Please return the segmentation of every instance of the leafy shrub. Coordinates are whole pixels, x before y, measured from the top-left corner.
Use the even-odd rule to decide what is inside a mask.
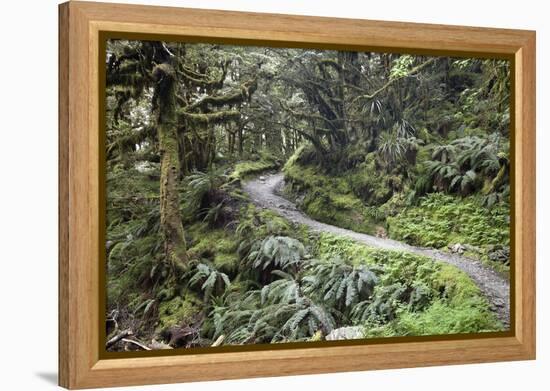
[[[205,299],[209,299],[213,293],[218,296],[222,294],[224,290],[228,288],[231,284],[228,276],[224,273],[217,270],[215,266],[205,261],[200,262],[195,262],[191,265],[192,269],[183,277],[188,283],[190,287],[200,286],[200,288],[204,293]]]
[[[329,333],[335,326],[335,321],[331,313],[323,306],[303,295],[300,282],[291,275],[280,271],[273,271],[280,278],[266,285],[260,290],[250,291],[243,297],[237,300],[232,300],[229,305],[214,306],[213,313],[216,325],[216,335],[228,335],[228,339],[234,343],[245,343],[278,342],[292,340],[304,340],[309,338],[319,330]]]
[[[433,193],[421,199],[419,205],[407,208],[401,213],[393,217],[388,218],[388,230],[391,237],[399,240],[403,240],[411,244],[432,247],[442,247],[448,244],[457,243],[469,244],[474,246],[509,245],[509,221],[508,208],[503,205],[496,206],[490,209],[483,207],[478,199],[472,197],[461,199],[448,195]]]
[[[422,306],[418,307],[412,302],[395,305],[392,309],[393,316],[390,320],[366,316],[360,319],[364,324],[366,337],[380,337],[422,335],[433,335],[463,333],[473,333],[502,330],[503,326],[496,318],[494,313],[490,310],[488,302],[473,281],[463,272],[453,266],[444,264],[424,282],[422,288],[422,292],[431,292],[421,301]],[[411,298],[416,298],[414,293]],[[387,306],[381,309],[387,310]]]
[[[354,266],[346,262],[340,258],[333,258],[329,260],[312,262],[307,271],[307,275],[303,279],[306,285],[305,288],[306,292],[312,293],[321,298],[323,302],[332,304],[342,312],[346,307],[350,307],[359,301],[364,300],[370,297],[378,280],[378,278],[374,271],[365,265],[360,265]]]
[[[206,172],[195,171],[190,175],[186,177],[182,187],[183,195],[182,200],[183,202],[182,207],[185,219],[191,222],[202,221],[209,223],[212,227],[222,225],[232,220],[234,212],[230,205],[233,201],[229,194],[229,190],[227,184],[228,177],[223,174],[221,170],[211,170]]]
[[[296,265],[305,257],[305,249],[302,243],[294,238],[283,236],[269,236],[260,242],[256,242],[248,255],[247,259],[252,267],[265,270],[267,268],[284,270]]]

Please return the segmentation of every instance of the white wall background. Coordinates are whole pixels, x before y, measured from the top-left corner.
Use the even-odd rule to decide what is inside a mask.
[[[56,388],[57,370],[57,0],[28,0],[1,2],[0,87],[0,171],[0,360],[3,364],[0,377],[0,388],[7,390],[39,390]],[[406,390],[488,390],[547,389],[550,378],[550,349],[548,335],[550,308],[548,303],[549,285],[550,228],[542,223],[550,221],[550,156],[550,136],[546,129],[549,123],[549,81],[550,64],[548,54],[550,29],[544,1],[472,0],[434,1],[272,0],[257,1],[249,0],[133,0],[133,3],[295,14],[529,29],[537,30],[537,99],[538,103],[537,128],[537,186],[538,330],[538,361],[395,370],[173,385],[141,388],[159,390],[239,390],[292,389],[317,390],[333,389]],[[30,347],[35,351],[31,354],[25,353]]]

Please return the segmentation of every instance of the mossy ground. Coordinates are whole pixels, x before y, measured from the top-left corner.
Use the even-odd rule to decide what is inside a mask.
[[[409,207],[394,217],[388,217],[389,234],[396,239],[404,240],[412,244],[438,248],[453,243],[465,243],[477,246],[482,246],[504,244],[509,244],[509,232],[508,228],[509,217],[505,208],[497,207],[490,209],[483,207],[475,197],[462,198],[434,193],[422,198],[418,205]]]
[[[281,161],[274,156],[268,153],[260,153],[252,159],[239,162],[235,164],[232,172],[229,177],[230,180],[245,180],[249,178],[260,174],[267,171],[278,169],[281,165]]]
[[[302,150],[298,150],[293,157],[289,159],[284,168],[286,186],[284,190],[288,196],[295,199],[299,207],[305,211],[308,215],[317,220],[359,232],[375,234],[377,227],[383,224],[354,191],[360,192],[362,175],[360,169],[341,177],[325,174],[321,168],[312,166],[303,166],[296,160]],[[373,194],[372,197],[377,197],[381,194]]]
[[[207,224],[201,223],[195,223],[188,228],[188,234],[191,240],[188,252],[190,258],[197,260],[206,259],[210,261],[215,265],[217,269],[225,273],[233,274],[237,271],[239,259],[236,253],[237,247],[237,243],[234,232],[228,229],[220,228],[211,229]]]
[[[201,311],[202,302],[197,295],[192,292],[187,292],[183,295],[177,295],[171,299],[160,303],[158,307],[158,313],[157,332],[161,332],[175,326],[179,326],[187,322],[191,322],[194,316]]]
[[[411,311],[405,306],[399,307],[395,319],[386,324],[365,323],[365,334],[366,338],[379,337],[405,336],[440,335],[501,331],[505,329],[490,309],[489,305],[479,289],[466,274],[450,265],[440,265],[439,270],[432,276],[431,285],[435,292],[440,292],[423,311]]]

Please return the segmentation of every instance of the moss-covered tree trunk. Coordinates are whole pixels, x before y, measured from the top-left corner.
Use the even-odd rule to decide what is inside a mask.
[[[180,159],[177,133],[176,88],[175,70],[168,61],[154,68],[153,75],[157,83],[158,115],[157,121],[159,149],[161,158],[160,193],[160,223],[166,257],[172,264],[181,266],[186,264],[187,260],[185,237],[179,207],[179,198],[177,189],[178,177],[180,170]]]

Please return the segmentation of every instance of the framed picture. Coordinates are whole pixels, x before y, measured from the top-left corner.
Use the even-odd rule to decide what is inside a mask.
[[[60,4],[59,237],[60,311],[59,380],[65,388],[84,388],[531,359],[535,359],[535,32],[527,31],[81,2]]]

